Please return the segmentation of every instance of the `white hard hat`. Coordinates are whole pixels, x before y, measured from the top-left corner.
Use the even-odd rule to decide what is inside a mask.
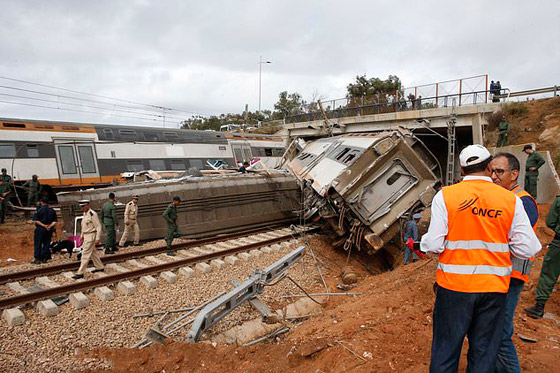
[[[484,146],[476,144],[477,145],[470,145],[463,149],[459,155],[460,165],[461,167],[465,167],[475,165],[480,163],[490,158],[491,154]]]

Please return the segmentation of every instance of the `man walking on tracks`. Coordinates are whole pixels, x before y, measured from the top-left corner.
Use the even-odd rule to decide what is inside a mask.
[[[522,290],[525,282],[528,281],[531,268],[535,257],[526,260],[520,259],[512,255],[512,272],[510,284],[508,292],[506,296],[505,317],[505,321],[501,344],[498,352],[498,356],[496,366],[496,372],[521,372],[517,353],[514,345],[512,339],[514,329],[513,320],[515,310]],[[498,153],[491,162],[492,172],[492,179],[495,184],[511,191],[520,198],[534,231],[536,232],[538,217],[538,206],[534,198],[517,184],[520,168],[519,160],[512,154],[508,153]]]
[[[546,223],[547,227],[554,230],[555,235],[549,246],[548,251],[544,259],[535,296],[536,302],[535,306],[525,309],[525,311],[531,318],[543,318],[545,305],[557,282],[560,275],[560,195],[558,195],[553,203],[547,216]]]
[[[104,270],[104,266],[97,254],[94,246],[99,245],[99,242],[102,228],[97,213],[90,208],[88,200],[81,200],[79,204],[83,212],[83,218],[81,224],[82,253],[80,266],[77,273],[71,278],[80,279],[84,278],[84,273],[91,258],[92,262],[96,268],[93,272],[99,272]]]
[[[178,214],[177,206],[179,205],[181,201],[180,197],[174,196],[171,204],[167,208],[163,214],[163,216],[166,222],[167,230],[166,242],[167,248],[167,255],[171,256],[175,256],[175,253],[171,250],[171,245],[174,238],[178,238],[182,235],[178,228],[177,222]]]
[[[525,171],[525,179],[524,188],[533,198],[537,199],[537,184],[539,172],[538,170],[545,162],[541,155],[534,150],[531,145],[525,145],[522,151],[529,155],[526,162]]]
[[[512,270],[511,254],[524,260],[533,256],[540,250],[541,246],[531,226],[520,199],[511,192],[492,183],[490,162],[492,158],[487,149],[479,145],[470,145],[461,151],[459,158],[464,178],[460,183],[445,187],[437,193],[432,202],[432,217],[427,234],[422,237],[421,250],[439,254],[436,276],[437,288],[433,316],[433,333],[430,372],[442,372],[457,371],[464,338],[468,335],[469,345],[467,371],[478,372],[493,372],[503,332],[505,304]]]
[[[139,244],[139,238],[140,234],[139,227],[137,220],[138,212],[138,204],[139,196],[135,195],[131,201],[127,203],[125,210],[124,217],[124,231],[119,244],[120,248],[124,246],[128,238],[130,232],[134,229],[134,242],[133,240],[135,246]]]
[[[499,147],[506,146],[507,144],[507,140],[509,128],[509,124],[506,119],[503,115],[502,118],[498,126],[499,134],[498,140],[496,146]]]
[[[34,258],[31,264],[38,264],[45,263],[51,260],[50,244],[57,220],[56,212],[48,206],[49,198],[45,196],[41,199],[40,204],[41,205],[34,217],[35,221],[34,222],[36,227],[34,234]]]
[[[118,223],[116,209],[114,204],[116,200],[115,195],[112,191],[109,195],[109,200],[103,206],[101,212],[101,220],[106,229],[106,233],[105,254],[114,254],[118,249],[116,246],[116,231]]]

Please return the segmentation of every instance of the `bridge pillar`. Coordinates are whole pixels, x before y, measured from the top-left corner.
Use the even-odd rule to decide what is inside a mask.
[[[484,142],[483,135],[483,126],[487,124],[481,113],[478,113],[473,115],[472,120],[472,136],[473,144],[477,144],[484,145],[483,142]]]

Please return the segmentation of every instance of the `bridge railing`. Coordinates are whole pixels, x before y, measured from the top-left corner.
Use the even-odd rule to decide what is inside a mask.
[[[376,96],[369,96],[321,101],[326,115],[330,119],[377,114],[445,107],[482,104],[489,102],[495,102],[506,101],[514,97],[524,97],[549,93],[556,95],[560,92],[560,85],[545,88],[515,92],[511,92],[509,88],[500,89],[500,94],[495,94],[489,90],[472,91],[427,97],[407,98],[402,97],[396,100],[394,95],[388,98]],[[317,103],[312,103],[299,109],[300,111],[284,118],[286,123],[304,122],[324,119]]]

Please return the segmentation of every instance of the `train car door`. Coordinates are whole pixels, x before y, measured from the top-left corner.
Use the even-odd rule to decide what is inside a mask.
[[[241,142],[232,143],[231,145],[235,161],[237,165],[243,162],[243,161],[247,161],[250,162],[252,158],[252,154],[251,149],[249,142],[245,141]]]
[[[55,146],[59,176],[63,183],[85,183],[100,182],[100,177],[95,148],[93,141],[66,139],[55,140]]]

